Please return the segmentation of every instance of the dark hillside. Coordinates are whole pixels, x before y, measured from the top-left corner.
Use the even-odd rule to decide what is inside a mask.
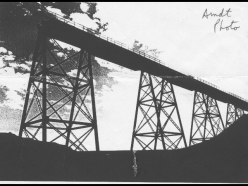
[[[234,182],[248,182],[248,116],[244,115],[240,119],[219,135],[209,141],[183,149],[166,151],[138,151],[136,154],[138,169],[138,173],[135,178],[133,168],[133,151],[112,151],[90,152],[76,152],[61,145],[50,143],[44,143],[30,139],[20,138],[12,134],[4,133],[0,134],[0,180],[5,181],[19,181],[23,180],[28,181],[107,181],[137,181],[144,182],[148,181],[171,182],[223,182],[227,183]]]

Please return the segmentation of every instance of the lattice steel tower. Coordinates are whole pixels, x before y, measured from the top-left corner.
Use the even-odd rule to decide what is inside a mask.
[[[135,117],[132,140],[131,145],[131,150],[135,149],[140,150],[160,150],[158,149],[166,150],[182,148],[187,147],[184,133],[181,121],[176,99],[173,87],[174,86],[163,78],[157,77],[144,72],[141,72],[137,103]]]
[[[200,143],[213,137],[214,137],[220,133],[225,129],[224,125],[218,105],[216,100],[207,95],[204,94],[200,92],[195,91],[194,97],[193,112],[191,128],[190,136],[190,140],[189,144],[190,146],[195,144]]]
[[[90,53],[81,48],[80,52],[69,52],[65,50],[53,39],[49,38],[41,32],[41,28],[39,28],[32,64],[25,102],[23,111],[19,136],[25,135],[25,137],[46,142],[54,142],[68,146],[75,150],[81,151],[92,150],[99,151],[99,145],[96,113],[94,91],[92,71],[92,57]]]
[[[244,115],[244,110],[243,110],[239,108],[234,105],[228,103],[227,106],[226,124],[226,127],[228,127],[232,124],[243,115]]]

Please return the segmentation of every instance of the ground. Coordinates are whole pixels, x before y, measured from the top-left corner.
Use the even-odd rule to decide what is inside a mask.
[[[242,117],[216,137],[202,143],[184,149],[163,151],[162,150],[154,151],[138,151],[135,153],[137,166],[137,175],[135,176],[133,167],[134,163],[134,151],[123,151],[77,152],[72,150],[65,146],[52,143],[45,143],[29,139],[21,138],[10,133],[0,133],[0,181],[86,181],[145,182],[195,182],[248,183],[248,114]]]

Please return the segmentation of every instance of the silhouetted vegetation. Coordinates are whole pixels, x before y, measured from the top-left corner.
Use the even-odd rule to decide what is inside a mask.
[[[41,16],[40,12],[46,11],[46,8],[49,7],[56,8],[61,10],[61,12],[65,14],[64,19],[71,19],[69,14],[76,13],[86,14],[90,19],[96,23],[96,29],[94,30],[96,33],[100,33],[106,31],[108,23],[102,23],[100,18],[95,16],[97,9],[97,3],[84,2],[88,7],[87,11],[83,11],[80,7],[81,3],[79,2],[1,2],[0,5],[0,47],[5,47],[8,51],[12,51],[15,58],[12,62],[13,63],[23,64],[27,65],[27,61],[31,59],[34,51],[35,44],[37,33],[36,24],[40,23]],[[107,86],[111,86],[115,83],[112,77],[109,77],[108,74],[110,70],[104,67],[102,67],[96,62],[98,61],[93,61],[92,63],[94,71],[94,77],[98,83],[96,88],[101,89],[104,82]],[[23,74],[31,72],[30,71],[19,66],[14,67],[16,73],[18,72]],[[11,62],[5,61],[7,68]],[[70,52],[74,52],[73,50]]]

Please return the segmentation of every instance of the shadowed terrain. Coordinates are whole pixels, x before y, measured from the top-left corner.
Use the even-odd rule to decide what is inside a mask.
[[[46,143],[18,137],[12,134],[4,133],[0,133],[0,180],[5,181],[96,181],[116,181],[163,182],[216,182],[231,183],[229,182],[248,183],[248,115],[244,115],[228,128],[216,137],[202,143],[184,149],[163,151],[162,150],[152,151],[136,151],[136,157],[138,168],[138,172],[136,177],[134,177],[134,172],[132,168],[134,156],[132,151],[126,151],[76,152],[64,146],[52,143]]]

